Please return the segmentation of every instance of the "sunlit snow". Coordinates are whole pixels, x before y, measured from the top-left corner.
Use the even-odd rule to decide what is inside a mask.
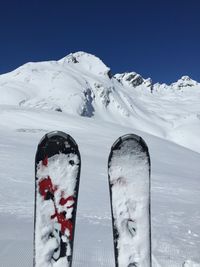
[[[81,52],[77,52],[57,61],[34,63],[28,63],[9,73],[0,76],[0,177],[1,181],[0,194],[0,266],[9,267],[31,267],[33,262],[33,222],[34,200],[34,158],[38,142],[45,133],[54,130],[61,130],[71,135],[76,141],[79,146],[82,160],[82,165],[74,249],[74,262],[73,267],[83,266],[88,267],[99,266],[114,267],[114,259],[107,173],[107,161],[111,145],[121,135],[129,133],[135,133],[143,137],[148,146],[151,157],[152,173],[152,232],[153,266],[173,267],[192,266],[199,266],[200,258],[200,146],[199,138],[200,128],[200,84],[185,76],[171,85],[161,84],[154,84],[148,79],[141,80],[137,83],[133,74],[111,76],[110,70],[97,57]]]

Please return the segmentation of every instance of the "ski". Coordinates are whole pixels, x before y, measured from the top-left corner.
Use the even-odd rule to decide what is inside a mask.
[[[81,161],[80,154],[76,143],[71,136],[59,131],[55,131],[47,134],[42,138],[38,146],[35,159],[35,209],[34,232],[34,267],[57,267],[61,266],[70,267],[72,263],[73,247],[77,202],[78,196]]]
[[[127,134],[117,139],[111,148],[108,161],[108,177],[110,192],[110,196],[112,219],[114,243],[115,265],[117,267],[151,267],[151,233],[150,210],[150,158],[147,145],[141,137],[133,134]]]

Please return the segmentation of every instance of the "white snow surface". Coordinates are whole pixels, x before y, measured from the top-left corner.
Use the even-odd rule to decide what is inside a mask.
[[[36,224],[36,233],[35,237],[36,249],[35,247],[36,254],[35,259],[35,263],[37,267],[55,267],[70,266],[67,258],[61,258],[55,262],[50,261],[53,250],[54,251],[59,247],[57,235],[56,230],[60,230],[60,224],[57,223],[57,218],[50,220],[51,216],[55,214],[55,206],[58,213],[65,211],[66,212],[65,219],[71,219],[72,217],[73,207],[66,208],[74,203],[72,201],[66,205],[60,206],[59,202],[62,197],[66,198],[74,195],[74,192],[76,184],[76,178],[78,174],[78,169],[77,165],[79,162],[77,155],[71,154],[66,155],[64,154],[58,154],[48,159],[48,165],[44,166],[41,161],[37,167],[37,190],[39,190],[39,183],[44,179],[50,177],[53,185],[58,187],[54,194],[54,203],[51,199],[44,201],[43,197],[37,191],[37,195]],[[69,231],[66,231],[63,236],[67,245],[67,255],[71,255],[71,249],[69,241]],[[76,163],[74,165],[68,164],[71,159]],[[51,233],[55,233],[53,238],[49,239],[48,238]],[[58,258],[59,256],[59,249],[58,251]],[[56,255],[53,256],[57,258]],[[53,229],[58,228],[55,230]]]
[[[112,207],[114,220],[114,224],[119,234],[117,245],[118,253],[118,263],[119,267],[130,266],[135,264],[135,266],[150,267],[150,238],[149,215],[149,164],[147,156],[147,153],[143,152],[140,144],[133,138],[131,139],[124,140],[119,149],[113,151],[112,157],[109,166],[109,178],[111,186],[113,206]]]
[[[81,153],[82,165],[74,249],[74,262],[73,267],[114,266],[114,259],[107,173],[107,161],[111,145],[121,135],[129,133],[135,133],[143,137],[149,147],[152,169],[152,236],[153,266],[172,267],[182,267],[184,262],[190,266],[198,266],[200,259],[200,146],[199,138],[200,128],[200,84],[185,76],[172,85],[160,84],[154,84],[148,79],[139,78],[139,82],[128,78],[133,83],[124,81],[123,76],[127,79],[128,75],[119,75],[111,77],[109,69],[104,63],[95,56],[82,52],[78,52],[70,55],[58,61],[28,63],[9,73],[0,76],[0,177],[1,181],[0,194],[0,266],[7,267],[31,267],[33,260],[33,222],[34,200],[34,158],[38,142],[45,133],[54,130],[61,130],[71,135],[77,142]]]

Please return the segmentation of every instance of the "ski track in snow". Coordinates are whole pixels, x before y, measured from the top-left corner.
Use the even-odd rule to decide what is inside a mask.
[[[111,145],[119,136],[129,133],[134,133],[143,137],[149,148],[152,170],[152,233],[153,267],[181,267],[184,261],[186,267],[200,267],[200,259],[200,144],[199,140],[200,124],[200,110],[199,106],[200,92],[200,84],[185,76],[170,86],[156,84],[152,95],[150,91],[150,81],[142,78],[142,84],[135,85],[138,74],[134,73],[128,73],[124,75],[117,75],[111,79],[109,75],[109,69],[97,57],[80,52],[68,56],[59,61],[55,61],[25,64],[11,73],[0,75],[0,176],[1,183],[0,195],[0,267],[31,267],[33,263],[33,222],[34,200],[34,166],[35,154],[38,143],[44,134],[50,131],[59,130],[70,134],[78,144],[82,162],[78,208],[74,247],[74,260],[73,267],[92,267],[97,266],[114,267],[114,253],[112,235],[107,169],[107,162]]]

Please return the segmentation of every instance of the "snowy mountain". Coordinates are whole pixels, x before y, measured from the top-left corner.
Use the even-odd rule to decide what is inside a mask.
[[[175,142],[190,148],[196,151],[200,151],[200,145],[197,138],[200,131],[200,107],[199,103],[200,93],[200,84],[184,75],[180,80],[170,85],[162,84],[153,84],[151,79],[145,79],[140,75],[134,72],[121,74],[111,75],[111,71],[101,60],[94,56],[83,52],[78,52],[69,55],[58,61],[43,62],[35,63],[28,63],[10,73],[0,76],[0,95],[1,93],[0,105],[11,105],[24,108],[29,108],[58,111],[70,114],[88,117],[92,117],[114,122],[123,125],[132,125],[137,129]]]
[[[141,135],[147,143],[150,149],[152,165],[152,196],[153,266],[172,267],[179,267],[187,258],[200,263],[200,228],[199,224],[200,214],[199,208],[200,204],[200,144],[199,140],[200,126],[200,84],[187,76],[183,76],[176,82],[170,85],[155,83],[149,78],[147,79],[134,72],[113,75],[110,70],[98,57],[82,52],[78,52],[69,55],[60,60],[34,63],[28,63],[9,73],[0,75],[0,177],[2,184],[0,191],[0,224],[5,230],[0,232],[0,265],[5,267],[32,266],[33,211],[34,187],[33,183],[34,171],[33,162],[37,144],[42,136],[47,132],[53,130],[62,130],[73,136],[79,145],[83,162],[83,168],[81,177],[80,202],[78,209],[75,260],[74,266],[113,266],[113,256],[109,199],[107,184],[107,158],[110,147],[118,136],[131,132]],[[8,256],[11,249],[16,250],[12,258]],[[189,259],[184,266],[192,266]]]

